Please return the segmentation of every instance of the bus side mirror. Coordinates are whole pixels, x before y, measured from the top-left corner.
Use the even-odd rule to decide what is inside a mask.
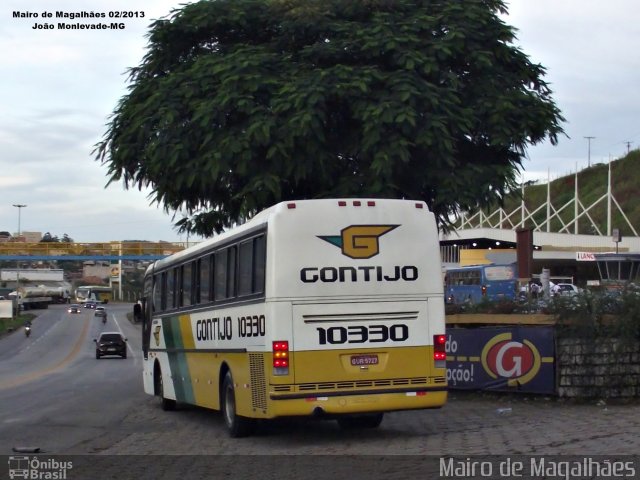
[[[136,303],[135,305],[134,303],[133,312],[134,318],[136,321],[136,322],[141,320],[142,316],[142,308],[140,304]]]

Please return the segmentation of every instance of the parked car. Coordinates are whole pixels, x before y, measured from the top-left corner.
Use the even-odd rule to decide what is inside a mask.
[[[125,360],[127,357],[127,339],[119,332],[103,332],[98,339],[94,339],[96,346],[96,359],[99,359],[103,356],[108,356],[112,355],[116,356],[120,356]]]
[[[70,313],[77,314],[82,313],[80,305],[76,304],[71,304],[68,308],[68,312]]]
[[[551,291],[553,295],[568,296],[574,296],[578,294],[580,290],[577,286],[569,283],[557,283],[552,287]]]
[[[105,307],[97,306],[95,309],[94,317],[106,317],[107,315],[107,313]]]

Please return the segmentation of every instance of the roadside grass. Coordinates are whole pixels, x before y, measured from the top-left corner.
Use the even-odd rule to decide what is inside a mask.
[[[603,197],[607,193],[609,170],[609,164],[598,163],[580,171],[577,176],[578,180],[579,200],[584,205],[590,205],[588,218],[583,215],[578,219],[579,233],[593,235],[591,220],[601,232],[606,232],[608,222],[618,227],[623,236],[636,236],[629,225],[638,225],[640,221],[640,202],[636,194],[638,179],[637,166],[640,159],[640,150],[633,150],[624,157],[611,162],[611,191],[620,206],[620,210],[614,207],[609,220],[607,204]],[[552,232],[557,232],[574,220],[574,207],[564,208],[563,205],[572,205],[576,188],[576,173],[569,173],[564,176],[551,181],[548,189],[547,182],[535,182],[525,186],[524,203],[529,212],[534,212],[531,222],[541,226],[546,220],[547,210],[538,208],[550,197],[556,213],[550,220]],[[519,224],[521,219],[516,212],[520,211],[523,201],[521,195],[522,191],[518,189],[505,196],[503,208],[505,212],[515,213],[511,220],[512,224]],[[490,215],[494,208],[485,210],[485,214]],[[502,228],[510,228],[506,223]],[[625,211],[624,216],[619,210]]]
[[[24,325],[27,320],[32,320],[37,316],[30,313],[23,313],[12,319],[0,319],[0,335],[3,335],[13,331],[20,327]]]

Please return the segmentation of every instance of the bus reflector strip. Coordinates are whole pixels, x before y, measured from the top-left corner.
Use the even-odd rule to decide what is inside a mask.
[[[426,396],[427,394],[428,393],[424,391],[420,391],[418,392],[406,392],[406,396]]]

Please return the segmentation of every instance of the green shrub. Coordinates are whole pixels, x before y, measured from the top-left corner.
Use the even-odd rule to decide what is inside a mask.
[[[558,335],[563,336],[599,337],[614,337],[631,340],[640,340],[640,288],[630,284],[627,288],[614,292],[609,291],[595,292],[586,291],[573,297],[556,297],[548,305],[549,312],[557,317]]]

